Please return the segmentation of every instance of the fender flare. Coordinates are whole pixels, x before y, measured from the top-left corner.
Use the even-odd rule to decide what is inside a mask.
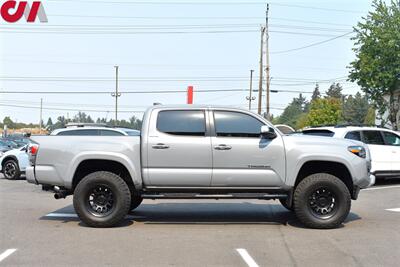
[[[83,162],[87,160],[107,160],[117,162],[123,165],[128,171],[130,175],[134,185],[140,187],[141,185],[141,174],[140,169],[137,168],[127,156],[119,153],[110,152],[88,151],[80,153],[73,158],[70,164],[67,169],[67,174],[69,185],[66,186],[72,186],[73,178],[79,165]]]

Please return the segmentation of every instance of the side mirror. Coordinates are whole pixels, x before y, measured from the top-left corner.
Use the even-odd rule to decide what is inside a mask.
[[[261,134],[264,138],[269,139],[274,139],[278,136],[277,135],[274,129],[271,127],[265,125],[261,127]]]

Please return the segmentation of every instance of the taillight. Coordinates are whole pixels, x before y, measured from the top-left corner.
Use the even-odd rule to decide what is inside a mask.
[[[30,145],[29,145],[28,149],[29,161],[31,166],[34,166],[36,161],[36,157],[39,147],[39,145],[37,144],[32,144]]]
[[[38,151],[39,146],[35,144],[33,144],[29,146],[29,152],[27,152],[31,155],[36,156],[36,155]]]

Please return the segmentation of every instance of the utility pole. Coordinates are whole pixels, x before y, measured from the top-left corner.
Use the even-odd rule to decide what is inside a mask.
[[[268,120],[270,117],[270,71],[270,66],[269,47],[269,4],[267,4],[266,17],[266,115]]]
[[[40,114],[39,129],[39,134],[41,134],[42,130],[42,116],[43,104],[43,100],[41,97],[40,106]]]
[[[116,82],[115,93],[111,93],[112,97],[115,97],[115,121],[114,126],[116,126],[118,118],[118,97],[122,96],[120,95],[122,94],[118,92],[118,78],[119,66],[114,66],[116,71]]]
[[[252,100],[255,100],[255,97],[252,96],[252,90],[253,74],[254,70],[250,70],[250,83],[249,92],[249,96],[246,97],[246,98],[249,102],[249,109],[251,112],[251,104]]]
[[[263,61],[264,43],[264,39],[265,27],[262,26],[261,29],[261,37],[260,54],[260,58],[259,81],[258,101],[258,114],[261,114],[262,98],[262,92],[263,74]]]

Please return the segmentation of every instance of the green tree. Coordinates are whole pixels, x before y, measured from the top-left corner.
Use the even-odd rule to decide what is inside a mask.
[[[84,112],[77,112],[79,113],[75,115],[72,121],[78,123],[94,123],[93,119]]]
[[[299,117],[304,113],[305,113],[308,106],[308,103],[301,93],[298,98],[293,98],[292,102],[285,108],[282,114],[278,119],[277,117],[277,124],[285,124],[290,126],[294,128],[296,128],[296,124]]]
[[[372,107],[370,107],[367,112],[367,115],[365,116],[364,123],[366,125],[372,126],[376,125],[376,112],[374,108]]]
[[[331,84],[326,93],[326,98],[331,98],[342,99],[343,97],[342,90],[343,90],[342,86],[338,83],[334,83],[332,84]]]
[[[49,117],[46,124],[46,128],[48,131],[52,131],[54,130],[53,126],[54,128],[53,122],[51,118],[52,117]]]
[[[68,120],[63,116],[59,116],[57,119],[56,123],[54,124],[53,125],[53,129],[55,129],[64,128],[68,122]]]
[[[16,125],[15,124],[9,116],[7,116],[3,119],[3,123],[5,126],[6,124],[8,128],[15,128]]]
[[[351,95],[344,101],[343,106],[343,118],[345,122],[353,124],[363,124],[365,120],[365,118],[370,107],[370,106],[366,97],[361,95],[358,91],[354,97]]]
[[[397,3],[393,1],[388,6],[383,0],[374,0],[373,4],[374,10],[367,15],[354,29],[356,35],[353,39],[355,43],[354,51],[356,55],[356,59],[350,64],[350,80],[357,83],[373,102],[380,116],[388,111],[388,118],[394,130],[398,130],[397,117],[400,107],[400,97],[396,95],[396,90],[400,90],[400,7]]]
[[[319,84],[317,83],[313,92],[311,99],[311,101],[313,101],[320,98],[321,96],[321,94],[319,90]]]
[[[340,100],[336,98],[324,98],[322,99],[318,99],[312,102],[311,105],[310,110],[307,117],[307,124],[311,126],[326,125],[336,125],[342,121],[342,104]]]

